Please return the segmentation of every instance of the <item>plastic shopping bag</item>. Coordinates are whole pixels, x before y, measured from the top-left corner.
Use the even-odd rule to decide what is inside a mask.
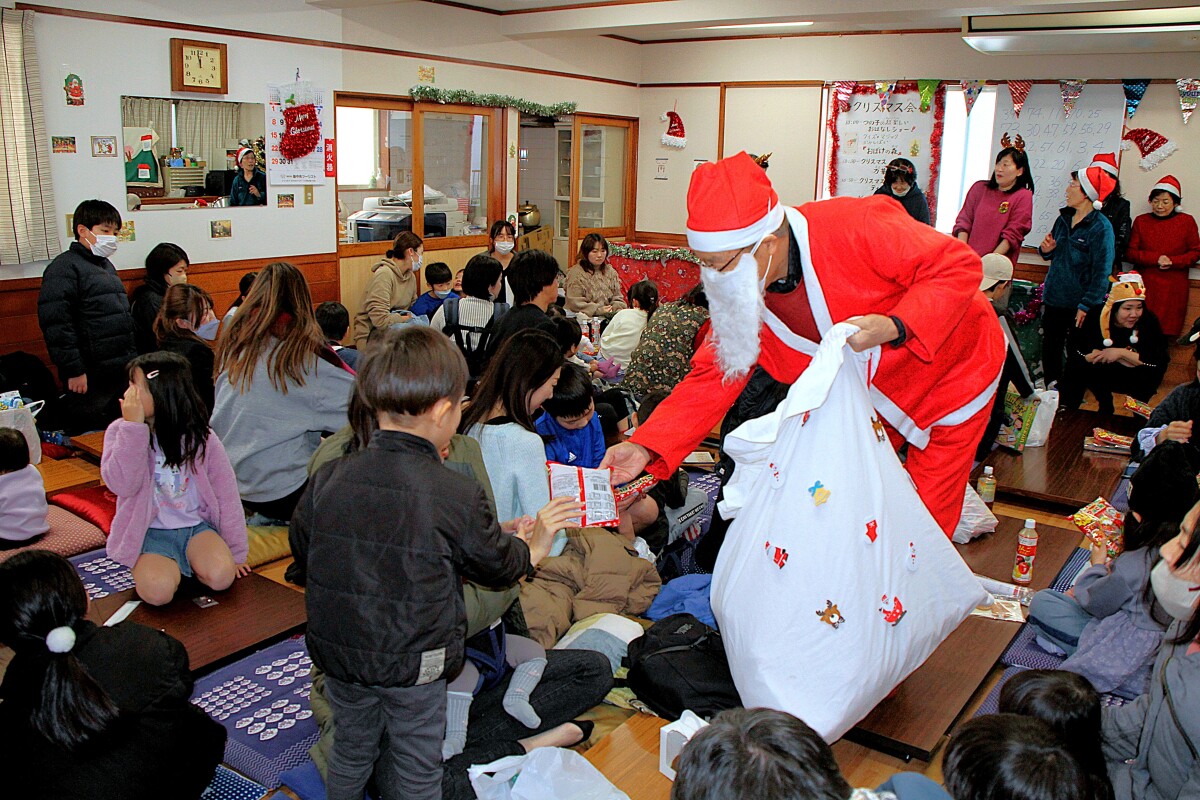
[[[29,449],[30,463],[36,465],[40,463],[42,454],[41,445],[41,440],[36,427],[35,417],[45,403],[40,400],[26,405],[0,410],[0,428],[13,428],[21,432],[26,440]]]
[[[858,328],[843,322],[830,328],[812,361],[774,413],[744,423],[727,437],[725,447],[737,464],[720,508],[732,521],[713,574],[711,598],[735,683],[746,708],[768,706],[797,715],[832,743],[866,715],[926,658],[987,596],[920,499],[891,445],[867,392],[868,370],[878,362],[878,348],[857,355],[845,343]]]
[[[1059,404],[1059,392],[1055,390],[1043,390],[1035,393],[1041,401],[1037,406],[1036,414],[1030,427],[1028,437],[1025,443],[1025,447],[1037,447],[1046,445]]]
[[[468,775],[477,800],[629,800],[628,795],[618,790],[589,762],[576,751],[559,748],[538,748],[526,755],[505,757],[485,765],[474,765],[469,768]]]
[[[983,501],[979,495],[968,483],[965,488],[964,502],[962,514],[952,537],[954,543],[965,544],[977,537],[995,530],[998,525],[998,519]]]

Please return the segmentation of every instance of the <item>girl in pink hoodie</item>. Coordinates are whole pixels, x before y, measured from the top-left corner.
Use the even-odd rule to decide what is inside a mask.
[[[228,588],[236,578],[249,574],[246,524],[233,469],[218,436],[208,427],[208,411],[193,386],[189,361],[175,354],[156,351],[139,357],[129,363],[129,386],[121,400],[122,418],[113,422],[106,431],[100,472],[107,486],[117,495],[117,506],[107,544],[108,557],[131,567],[138,596],[151,605],[163,605],[171,601],[183,576],[194,576],[203,584],[218,591]]]

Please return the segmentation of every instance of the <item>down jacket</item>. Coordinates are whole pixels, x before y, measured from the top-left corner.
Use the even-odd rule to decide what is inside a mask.
[[[127,362],[136,355],[132,319],[127,295],[114,267],[107,259],[99,258],[79,242],[75,242],[48,265],[43,275],[38,302],[38,319],[51,359],[58,369],[63,381],[97,371],[122,373]]]
[[[542,561],[534,579],[522,585],[521,602],[532,639],[547,648],[553,647],[575,622],[595,614],[605,612],[638,616],[647,610],[661,588],[661,579],[652,563],[639,557],[626,540],[619,533],[599,528],[588,528],[572,533],[562,555]]]

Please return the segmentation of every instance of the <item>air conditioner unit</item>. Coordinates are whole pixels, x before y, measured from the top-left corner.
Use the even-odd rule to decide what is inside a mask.
[[[1196,52],[1200,47],[1200,6],[1176,8],[962,17],[962,39],[979,52],[998,54],[1043,53],[1066,54]]]

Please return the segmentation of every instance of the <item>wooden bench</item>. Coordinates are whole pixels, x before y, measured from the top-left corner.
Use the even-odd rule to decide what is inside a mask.
[[[99,469],[94,465],[79,459],[64,459],[56,460],[45,458],[36,466],[42,477],[47,497],[72,489],[95,487],[101,484]]]
[[[997,483],[997,497],[1057,512],[1073,512],[1100,496],[1111,497],[1129,461],[1128,456],[1098,453],[1082,450],[1083,438],[1091,436],[1093,428],[1100,427],[1125,435],[1134,435],[1141,426],[1142,419],[1078,410],[1060,412],[1056,417],[1047,444],[1041,447],[1027,448],[1021,453],[1002,448],[995,449],[972,473],[973,484],[986,466],[992,466]]]
[[[188,652],[192,673],[208,672],[303,629],[306,621],[305,599],[303,594],[254,573],[237,580],[226,592],[213,592],[193,583],[187,582],[169,605],[156,607],[143,603],[127,618],[131,621],[165,631],[183,643]],[[133,589],[92,601],[87,618],[101,625],[127,601],[137,599]],[[218,603],[203,609],[194,601],[198,595],[208,595]]]

